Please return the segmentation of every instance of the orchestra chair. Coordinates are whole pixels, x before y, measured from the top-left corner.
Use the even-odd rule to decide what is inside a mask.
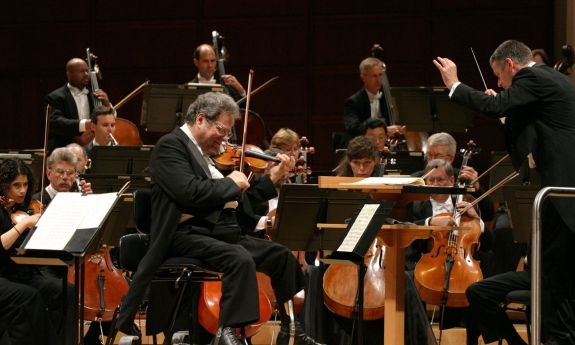
[[[528,343],[531,344],[531,333],[530,314],[530,310],[531,290],[513,290],[508,293],[505,298],[505,301],[502,306],[506,312],[507,311],[519,312],[524,314],[525,323],[528,337]],[[501,345],[503,340],[500,338],[498,344]]]
[[[177,302],[170,318],[170,325],[168,330],[165,334],[164,345],[171,344],[172,334],[176,338],[183,339],[182,332],[175,332],[174,327],[186,291],[192,292],[192,302],[190,320],[188,332],[192,339],[191,345],[199,343],[197,338],[200,330],[198,320],[198,301],[199,291],[197,284],[208,281],[217,281],[221,279],[219,273],[208,269],[202,261],[196,259],[184,257],[169,257],[160,266],[152,283],[175,283],[178,290]],[[146,253],[148,249],[151,225],[151,189],[140,189],[133,192],[134,221],[139,233],[129,234],[122,237],[119,243],[119,266],[127,272],[135,272],[139,263]],[[152,335],[153,344],[157,345],[157,336]]]
[[[506,311],[522,313],[524,317],[528,339],[528,343],[531,344],[531,333],[530,314],[531,292],[530,290],[513,290],[508,293],[505,297],[505,302],[502,303],[501,307]],[[524,255],[519,261],[517,267],[517,271],[524,271],[526,263],[526,258]],[[500,338],[498,344],[501,345],[503,340]]]

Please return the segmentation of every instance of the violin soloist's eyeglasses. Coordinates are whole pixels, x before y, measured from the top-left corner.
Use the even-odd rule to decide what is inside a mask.
[[[232,135],[232,130],[225,127],[221,122],[217,121],[211,121],[211,123],[213,123],[219,135],[224,136],[230,138]]]

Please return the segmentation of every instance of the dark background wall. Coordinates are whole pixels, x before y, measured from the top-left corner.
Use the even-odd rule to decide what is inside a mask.
[[[496,83],[488,64],[489,55],[501,41],[511,38],[522,40],[532,48],[544,48],[550,53],[563,42],[554,42],[554,2],[543,0],[482,1],[478,0],[282,1],[257,0],[217,1],[202,0],[188,1],[46,1],[21,0],[4,4],[0,16],[0,103],[3,110],[0,135],[0,148],[38,148],[42,146],[44,125],[43,96],[65,82],[64,64],[70,57],[85,57],[85,48],[90,47],[98,57],[104,78],[99,84],[116,103],[145,80],[155,83],[182,83],[192,79],[196,72],[192,62],[192,52],[198,44],[211,41],[211,30],[218,30],[226,39],[226,45],[231,56],[225,68],[246,86],[249,67],[255,70],[255,86],[274,76],[280,76],[277,83],[253,97],[252,102],[272,133],[281,127],[289,127],[308,137],[317,150],[312,159],[312,169],[327,170],[334,166],[330,133],[343,130],[342,107],[345,99],[361,87],[357,66],[368,54],[373,42],[383,45],[391,86],[442,86],[439,74],[430,61],[438,55],[452,58],[458,64],[460,79],[477,88],[484,88],[470,51],[473,46],[489,87],[496,89]],[[490,150],[504,148],[496,121],[474,116],[474,126],[466,133],[456,134],[459,142],[472,138],[483,148],[481,164],[485,164]],[[120,110],[118,115],[139,124],[142,98],[140,94]],[[145,144],[154,144],[160,134],[142,131]]]

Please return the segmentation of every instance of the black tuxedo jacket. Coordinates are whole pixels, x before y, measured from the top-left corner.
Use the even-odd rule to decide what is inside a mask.
[[[123,301],[117,328],[129,333],[139,305],[156,270],[169,254],[167,250],[171,244],[182,213],[192,214],[197,222],[205,224],[205,227],[194,227],[194,232],[208,236],[217,236],[212,228],[218,221],[225,202],[242,199],[242,191],[230,178],[211,179],[207,163],[197,148],[179,127],[161,138],[155,146],[150,163],[152,182],[151,240],[147,253],[140,263],[129,290]],[[270,177],[264,176],[247,191],[250,200],[261,200],[278,196]],[[242,216],[238,214],[238,218],[250,219],[254,228],[257,219],[248,215]],[[241,203],[237,210],[241,213],[244,208]]]
[[[371,109],[368,95],[366,90],[363,88],[346,100],[344,106],[344,124],[346,132],[353,138],[363,134],[363,123],[371,117]],[[380,110],[383,118],[387,125],[391,125],[389,116],[386,105],[385,95],[382,92],[382,96],[380,100]]]
[[[528,153],[532,152],[543,187],[550,186],[575,187],[575,161],[573,151],[575,144],[575,84],[566,76],[547,66],[537,65],[521,69],[513,78],[511,87],[501,92],[495,97],[489,96],[464,84],[459,85],[455,90],[451,100],[492,117],[506,116],[506,122],[510,135],[511,150],[514,166],[518,170],[525,161]],[[575,200],[569,199],[550,198],[553,204],[571,231],[575,232]]]
[[[73,137],[80,135],[79,128],[80,119],[79,118],[77,106],[73,97],[67,85],[65,85],[49,93],[45,98],[45,103],[51,106],[50,125],[50,129],[48,143],[48,148],[51,152],[54,148],[65,146],[73,142]],[[90,112],[91,113],[94,107],[92,97],[88,97]]]

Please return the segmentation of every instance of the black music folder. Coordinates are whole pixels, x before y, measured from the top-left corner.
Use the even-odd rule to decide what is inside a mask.
[[[14,262],[21,264],[58,265],[67,265],[72,258],[84,255],[92,245],[98,240],[99,231],[119,198],[120,193],[91,194],[85,195],[81,193],[66,192],[57,194],[42,215],[35,227],[29,231],[21,247],[16,249],[17,254],[11,257]]]

